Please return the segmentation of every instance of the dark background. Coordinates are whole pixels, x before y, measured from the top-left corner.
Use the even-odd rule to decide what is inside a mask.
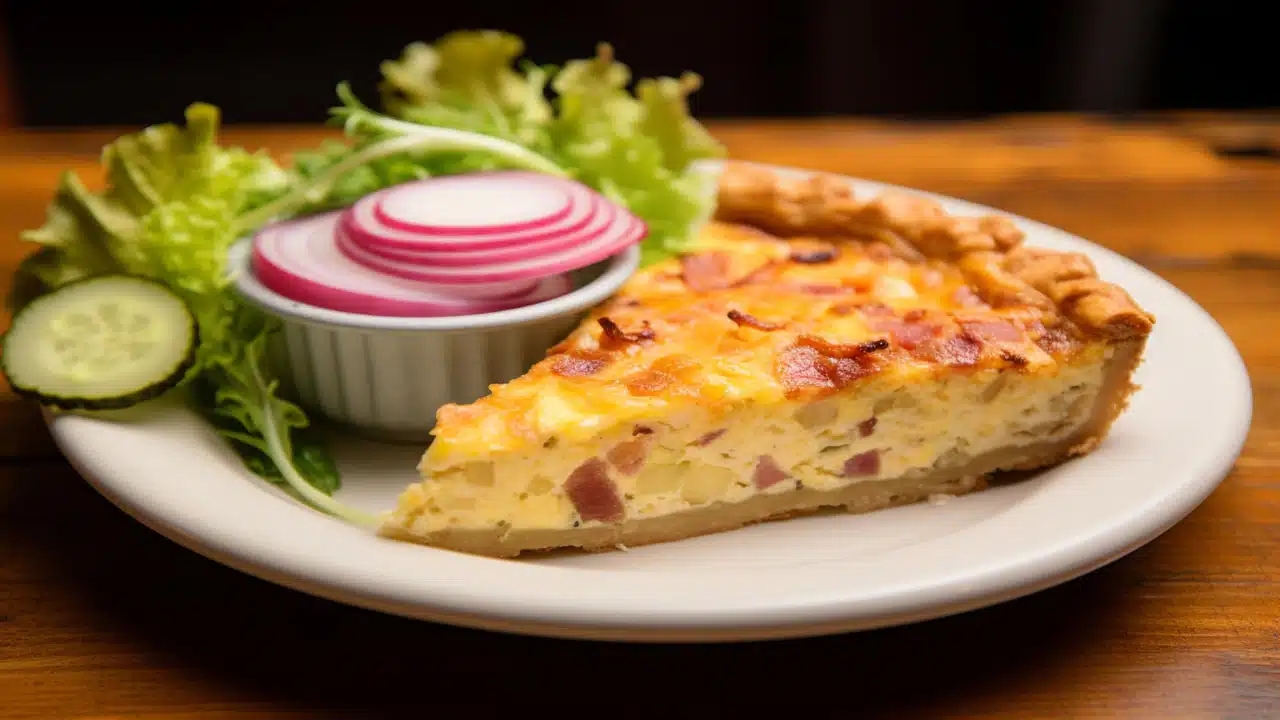
[[[452,29],[488,27],[512,31],[527,40],[526,54],[542,63],[589,56],[599,40],[609,40],[636,75],[676,74],[689,68],[705,76],[704,88],[695,98],[694,111],[702,117],[849,114],[931,117],[977,116],[1004,112],[1070,110],[1117,112],[1182,108],[1280,107],[1275,12],[1265,3],[1201,0],[955,0],[949,1],[781,0],[617,0],[397,2],[119,3],[84,5],[35,1],[4,3],[10,71],[20,123],[27,126],[138,125],[178,118],[184,105],[198,99],[220,105],[228,122],[318,122],[324,120],[338,81],[349,80],[362,98],[373,102],[379,64],[413,40],[429,41]]]

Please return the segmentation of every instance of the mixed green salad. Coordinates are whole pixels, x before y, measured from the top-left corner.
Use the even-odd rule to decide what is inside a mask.
[[[642,218],[650,230],[640,249],[646,265],[681,251],[713,208],[706,175],[691,170],[696,160],[723,156],[723,149],[690,114],[687,99],[701,84],[698,75],[631,80],[630,72],[603,43],[595,56],[551,67],[524,60],[522,39],[500,31],[462,31],[447,35],[433,44],[415,43],[381,67],[381,113],[362,103],[343,83],[332,119],[345,127],[346,140],[294,155],[283,165],[264,153],[219,145],[219,109],[200,102],[186,108],[185,125],[159,124],[112,141],[102,152],[106,188],[92,191],[72,172],[64,173],[42,226],[21,234],[36,249],[19,265],[8,301],[15,320],[4,338],[1,365],[15,391],[54,409],[119,409],[172,392],[182,392],[256,472],[323,510],[366,524],[373,519],[332,499],[341,482],[337,466],[316,436],[305,411],[280,393],[266,351],[277,321],[243,302],[233,290],[225,261],[232,244],[271,221],[346,206],[368,193],[409,180],[494,169],[517,168],[562,175],[584,183]],[[74,393],[46,370],[48,358],[40,353],[55,353],[61,365],[74,368],[79,380]]]

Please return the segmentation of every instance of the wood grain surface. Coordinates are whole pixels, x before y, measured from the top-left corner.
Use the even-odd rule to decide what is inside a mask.
[[[775,707],[787,717],[1144,718],[1280,718],[1280,161],[1280,123],[1275,116],[1195,113],[1116,121],[1075,116],[1014,117],[959,125],[826,120],[714,123],[734,157],[841,172],[958,196],[1056,225],[1134,258],[1182,289],[1217,318],[1245,356],[1255,395],[1254,423],[1244,452],[1221,487],[1186,520],[1129,557],[1066,585],[996,607],[913,626],[820,639],[733,646],[625,646],[520,638],[407,621],[311,598],[237,573],[178,547],[139,525],[102,499],[60,458],[33,408],[0,394],[0,717],[175,719],[429,717],[464,709],[474,718],[517,712],[746,716]],[[60,171],[72,167],[97,183],[95,163],[106,133],[0,133],[0,274],[4,283],[23,252],[16,232],[38,225]],[[333,131],[232,129],[224,140],[282,154],[314,144]]]

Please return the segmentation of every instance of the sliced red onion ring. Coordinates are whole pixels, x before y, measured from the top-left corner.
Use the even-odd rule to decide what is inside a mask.
[[[533,290],[540,278],[533,277],[463,285],[442,285],[419,278],[414,270],[422,265],[415,261],[406,261],[396,258],[388,258],[364,251],[354,242],[344,218],[340,217],[334,229],[336,246],[348,259],[358,263],[373,271],[393,276],[424,287],[435,292],[444,292],[458,297],[497,299],[517,297]]]
[[[405,248],[387,243],[377,233],[379,229],[361,228],[353,208],[347,208],[340,222],[341,227],[355,246],[391,261],[427,266],[461,266],[509,262],[557,251],[592,239],[605,231],[614,217],[607,200],[598,195],[589,199],[588,204],[577,208],[588,221],[584,224],[565,225],[564,232],[537,240],[480,250],[462,249],[449,251]]]
[[[516,171],[496,171],[441,177],[397,185],[378,195],[373,205],[374,215],[382,224],[398,230],[430,235],[492,235],[529,232],[561,220],[572,211],[574,198],[570,193],[571,183],[556,180],[544,174]]]
[[[534,279],[578,269],[594,263],[642,240],[647,232],[646,224],[621,208],[610,207],[615,217],[606,230],[587,242],[558,252],[509,262],[458,267],[433,266],[390,260],[371,253],[356,245],[343,234],[339,234],[337,242],[340,251],[353,261],[372,269],[406,279],[455,287],[478,283],[489,284]]]
[[[537,281],[532,291],[517,297],[480,299],[459,297],[454,288],[444,291],[374,271],[347,258],[337,247],[338,211],[268,226],[258,233],[253,244],[253,271],[260,282],[271,290],[296,301],[337,311],[369,315],[404,317],[435,317],[487,313],[546,301],[571,291],[572,283],[566,275],[546,276]]]
[[[424,192],[431,183],[447,181],[453,176],[413,182],[403,189],[399,186],[363,197],[350,208],[352,231],[362,245],[377,251],[426,251],[445,253],[506,248],[542,242],[553,242],[579,230],[590,222],[594,213],[611,204],[585,185],[556,177],[534,174],[540,183],[566,193],[570,199],[570,210],[557,220],[532,228],[521,230],[501,230],[491,233],[475,233],[435,232],[423,229],[404,229],[390,226],[382,221],[377,209],[383,193],[399,190],[407,201],[417,192]],[[486,216],[479,214],[474,222],[485,220]],[[467,211],[478,210],[470,206]]]

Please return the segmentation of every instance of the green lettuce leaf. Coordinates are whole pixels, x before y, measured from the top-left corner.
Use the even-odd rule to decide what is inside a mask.
[[[688,114],[682,95],[673,101],[653,91],[646,93],[652,100],[643,103],[625,89],[631,79],[628,67],[614,60],[610,46],[602,43],[593,59],[570,61],[553,81],[557,113],[553,126],[557,160],[583,182],[633,211],[647,222],[649,233],[642,246],[642,260],[646,265],[682,251],[692,242],[695,230],[713,208],[706,190],[707,176],[689,171],[692,161],[717,155],[720,148]],[[669,87],[671,79],[641,80],[640,87]]]
[[[603,43],[594,58],[572,60],[559,69],[520,59],[524,43],[515,35],[486,31],[452,33],[432,44],[412,43],[398,60],[383,62],[380,93],[388,115],[366,108],[344,84],[338,87],[340,105],[331,112],[346,128],[348,141],[328,143],[295,156],[290,168],[279,167],[268,155],[218,145],[219,111],[201,102],[187,107],[185,125],[159,124],[120,138],[103,149],[106,189],[91,192],[73,172],[62,176],[43,225],[21,235],[37,248],[21,262],[7,301],[16,312],[37,296],[88,275],[125,272],[160,279],[184,298],[201,326],[197,361],[182,386],[214,428],[233,445],[248,468],[322,509],[361,524],[373,524],[371,517],[342,505],[329,496],[341,485],[336,465],[308,430],[310,422],[301,408],[281,397],[266,355],[279,322],[242,302],[231,289],[224,262],[231,244],[271,220],[344,206],[385,187],[420,178],[502,168],[521,168],[576,178],[638,214],[649,226],[641,257],[646,264],[684,250],[714,208],[714,177],[694,170],[697,160],[723,156],[723,149],[689,113],[688,97],[702,82],[696,75],[641,79],[630,93],[631,73]]]
[[[671,170],[679,172],[697,160],[721,155],[721,146],[702,125],[691,117],[687,98],[701,86],[702,78],[694,73],[684,73],[679,80],[667,77],[641,79],[636,86],[636,94],[643,108],[640,124],[641,133],[655,140],[661,147],[664,165]]]
[[[432,45],[417,42],[406,47],[399,60],[383,62],[381,92],[384,109],[391,118],[417,124],[478,132],[513,141],[542,155],[569,174],[644,218],[650,231],[641,248],[645,265],[684,250],[714,209],[713,179],[694,168],[695,161],[724,156],[724,149],[689,112],[688,97],[701,86],[701,78],[690,72],[678,79],[665,77],[638,80],[634,94],[627,89],[632,79],[629,67],[615,60],[611,46],[601,43],[594,58],[571,60],[558,69],[522,61],[515,65],[524,45],[517,36],[491,31],[465,31],[448,34]],[[337,115],[370,114],[347,93]],[[377,121],[356,127],[355,132],[386,132],[391,124]],[[450,168],[425,168],[427,174],[441,174]]]
[[[383,106],[395,116],[422,124],[477,132],[513,141],[540,152],[548,150],[547,124],[553,113],[544,95],[549,70],[527,63],[523,64],[524,74],[514,71],[513,64],[524,50],[523,41],[517,36],[497,31],[462,32],[447,34],[433,45],[414,43],[406,47],[400,59],[384,61],[381,66],[383,80],[379,86]]]
[[[399,120],[373,112],[357,100],[344,83],[337,88],[344,105],[331,112],[347,128],[348,142],[327,142],[316,150],[296,154],[292,171],[293,187],[236,218],[236,227],[247,232],[270,220],[347,206],[364,195],[398,183],[432,176],[508,168],[529,170],[564,176],[566,172],[543,155],[509,139],[462,129],[431,126]]]
[[[218,110],[210,105],[195,104],[186,109],[187,126],[157,125],[118,139],[103,150],[108,186],[100,193],[89,192],[74,174],[64,176],[42,226],[22,236],[41,247],[23,262],[8,301],[18,309],[35,296],[86,275],[123,272],[158,279],[183,297],[199,323],[200,341],[193,367],[181,384],[213,427],[230,442],[250,469],[327,512],[360,524],[373,525],[375,518],[341,504],[330,496],[341,485],[337,467],[314,438],[298,439],[310,421],[302,409],[277,393],[279,383],[268,364],[268,345],[279,328],[278,320],[243,302],[232,288],[225,261],[232,244],[268,222],[347,203],[380,188],[419,177],[497,167],[521,168],[563,175],[565,170],[519,143],[490,135],[422,125],[377,115],[349,97],[342,116],[347,125],[361,129],[355,143],[331,143],[297,157],[294,167],[286,171],[265,155],[217,145]]]
[[[172,124],[156,125],[115,140],[101,153],[108,185],[100,194],[89,191],[73,173],[64,175],[42,226],[23,234],[21,239],[41,246],[21,264],[8,302],[18,309],[36,295],[87,275],[122,272],[149,277],[163,282],[185,300],[199,324],[200,338],[196,362],[182,383],[202,414],[244,456],[247,466],[268,480],[286,481],[289,488],[317,506],[358,522],[369,519],[336,503],[328,496],[340,485],[335,465],[313,441],[301,446],[293,444],[293,432],[309,425],[307,416],[297,405],[279,396],[267,360],[267,347],[279,322],[241,301],[232,289],[226,266],[227,252],[242,234],[241,219],[294,192],[294,177],[265,155],[217,146],[219,112],[214,106],[198,103],[187,107],[185,128]]]
[[[392,185],[427,178],[432,174],[424,164],[402,155],[397,155],[354,167],[340,176],[323,199],[313,204],[307,211],[321,211],[350,205],[363,196]],[[351,156],[370,143],[354,144],[330,140],[313,150],[296,153],[291,157],[293,169],[304,181],[311,181],[324,176],[342,161]]]

